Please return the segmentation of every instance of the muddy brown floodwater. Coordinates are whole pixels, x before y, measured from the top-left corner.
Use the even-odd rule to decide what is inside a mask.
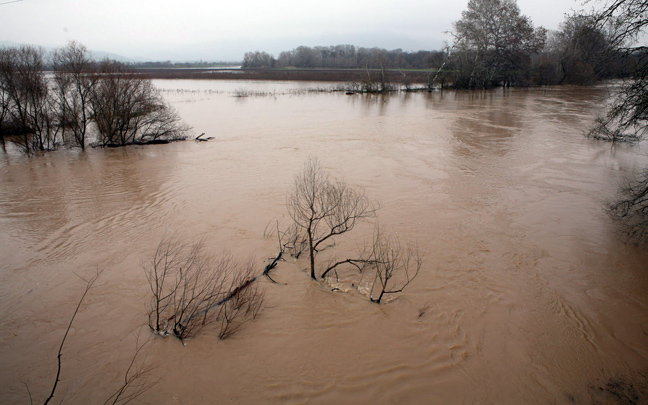
[[[158,384],[140,398],[150,404],[238,403],[551,403],[604,401],[595,388],[614,375],[632,376],[648,367],[648,250],[624,244],[603,208],[620,183],[648,164],[644,146],[614,147],[582,136],[608,96],[605,87],[422,93],[374,96],[288,91],[318,84],[220,82],[155,80],[195,133],[204,132],[215,140],[116,149],[62,150],[28,158],[10,149],[0,159],[0,403],[29,403],[28,385],[35,402],[45,400],[55,379],[58,346],[85,284],[80,280],[103,268],[99,282],[84,301],[63,349],[61,381],[54,402],[101,403],[117,388],[135,348],[135,333],[148,338],[147,319],[148,285],[141,266],[164,235],[174,232],[206,237],[207,251],[229,250],[241,257],[255,256],[261,272],[264,260],[277,252],[276,241],[262,237],[268,222],[285,220],[285,197],[293,175],[312,154],[335,176],[361,187],[382,204],[380,222],[406,240],[418,242],[426,252],[420,277],[394,301],[378,306],[357,291],[333,292],[305,276],[305,261],[282,261],[272,274],[282,285],[262,280],[266,293],[266,311],[229,340],[218,341],[216,331],[207,329],[184,346],[175,339],[155,338],[144,348]],[[263,92],[263,96],[233,97],[235,90]],[[353,236],[359,241],[372,236],[362,229]]]

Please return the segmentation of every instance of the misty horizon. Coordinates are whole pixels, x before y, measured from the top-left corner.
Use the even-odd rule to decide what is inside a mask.
[[[284,0],[271,4],[252,0],[239,4],[216,4],[193,0],[179,5],[168,1],[127,3],[117,2],[79,5],[69,0],[60,1],[55,4],[34,0],[23,0],[0,5],[0,42],[42,46],[48,48],[58,48],[73,40],[83,44],[96,53],[114,54],[135,62],[150,61],[210,61],[239,62],[246,52],[259,50],[277,56],[281,52],[301,46],[326,46],[345,44],[369,48],[400,49],[404,51],[437,50],[452,39],[447,32],[452,30],[452,23],[460,18],[468,1],[443,2],[435,0],[422,4],[414,1],[397,2],[388,1],[377,4],[369,1],[321,3]],[[579,6],[578,2],[554,0],[539,3],[528,0],[519,0],[518,4],[522,14],[529,16],[535,25],[556,29],[566,13]],[[28,24],[35,20],[39,24]]]

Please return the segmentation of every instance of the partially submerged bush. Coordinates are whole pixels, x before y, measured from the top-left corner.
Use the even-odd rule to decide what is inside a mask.
[[[204,327],[210,325],[220,325],[219,337],[226,338],[239,329],[248,320],[256,318],[262,308],[264,293],[255,283],[253,263],[235,261],[230,253],[225,252],[216,257],[204,254],[204,240],[188,244],[176,235],[163,239],[158,246],[151,260],[143,265],[147,276],[152,294],[149,310],[149,326],[154,332],[163,336],[173,335],[182,340],[194,336]]]

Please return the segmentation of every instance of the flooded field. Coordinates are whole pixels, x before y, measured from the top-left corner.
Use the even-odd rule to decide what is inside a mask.
[[[142,341],[149,337],[146,309],[150,292],[141,262],[150,258],[162,237],[177,232],[193,237],[205,237],[207,251],[217,253],[226,248],[238,257],[255,257],[260,270],[277,251],[277,241],[263,236],[267,224],[287,220],[285,200],[294,175],[309,156],[316,156],[331,174],[363,189],[381,204],[379,222],[405,240],[419,243],[426,255],[419,277],[393,301],[378,306],[356,291],[341,294],[306,277],[306,259],[281,261],[272,275],[280,284],[260,280],[266,292],[265,311],[231,338],[222,342],[210,328],[183,346],[177,339],[154,337],[144,349],[155,386],[139,398],[148,404],[233,403],[587,403],[612,400],[599,389],[610,378],[624,375],[633,379],[648,366],[648,250],[625,244],[603,208],[614,197],[618,184],[648,165],[645,144],[627,148],[589,140],[582,136],[604,105],[607,89],[570,87],[472,92],[401,93],[384,96],[305,92],[318,83],[269,83],[157,80],[156,84],[196,134],[215,137],[210,141],[106,149],[64,150],[28,157],[10,149],[0,155],[0,356],[0,403],[24,403],[44,401],[56,377],[58,347],[85,285],[80,278],[103,272],[81,307],[65,344],[55,403],[101,403],[118,388],[134,352],[138,331]],[[360,229],[346,245],[371,238],[371,230]]]

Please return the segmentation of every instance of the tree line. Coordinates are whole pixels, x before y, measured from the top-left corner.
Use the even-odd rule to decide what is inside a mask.
[[[93,61],[85,46],[75,42],[71,42],[65,46],[48,54],[43,49],[31,46],[0,49],[0,141],[4,148],[6,140],[11,141],[26,152],[53,150],[64,144],[84,148],[88,146],[120,146],[137,143],[161,143],[185,138],[188,127],[182,123],[178,115],[163,99],[150,80],[123,63],[107,60],[99,62]],[[46,72],[46,66],[51,66],[54,72]]]
[[[446,57],[445,51],[426,51],[408,52],[401,49],[389,50],[376,47],[372,48],[356,47],[352,45],[336,45],[332,46],[318,46],[312,47],[300,46],[292,50],[281,52],[278,58],[266,52],[261,51],[245,52],[242,68],[283,68],[288,67],[309,68],[360,69],[364,68],[413,69],[425,69],[438,64]]]
[[[564,84],[588,85],[600,80],[628,75],[638,56],[620,52],[615,40],[619,30],[612,24],[601,24],[595,15],[575,13],[566,17],[557,30],[549,31],[542,27],[535,27],[530,18],[522,14],[515,0],[470,0],[461,18],[453,24],[452,43],[441,50],[409,52],[398,49],[364,48],[351,45],[319,46],[313,47],[301,46],[289,51],[281,52],[278,58],[264,51],[247,52],[244,57],[242,68],[287,68],[384,69],[396,70],[409,69],[428,69],[436,72],[429,77],[437,85],[469,89],[481,89],[502,86],[530,86]]]

